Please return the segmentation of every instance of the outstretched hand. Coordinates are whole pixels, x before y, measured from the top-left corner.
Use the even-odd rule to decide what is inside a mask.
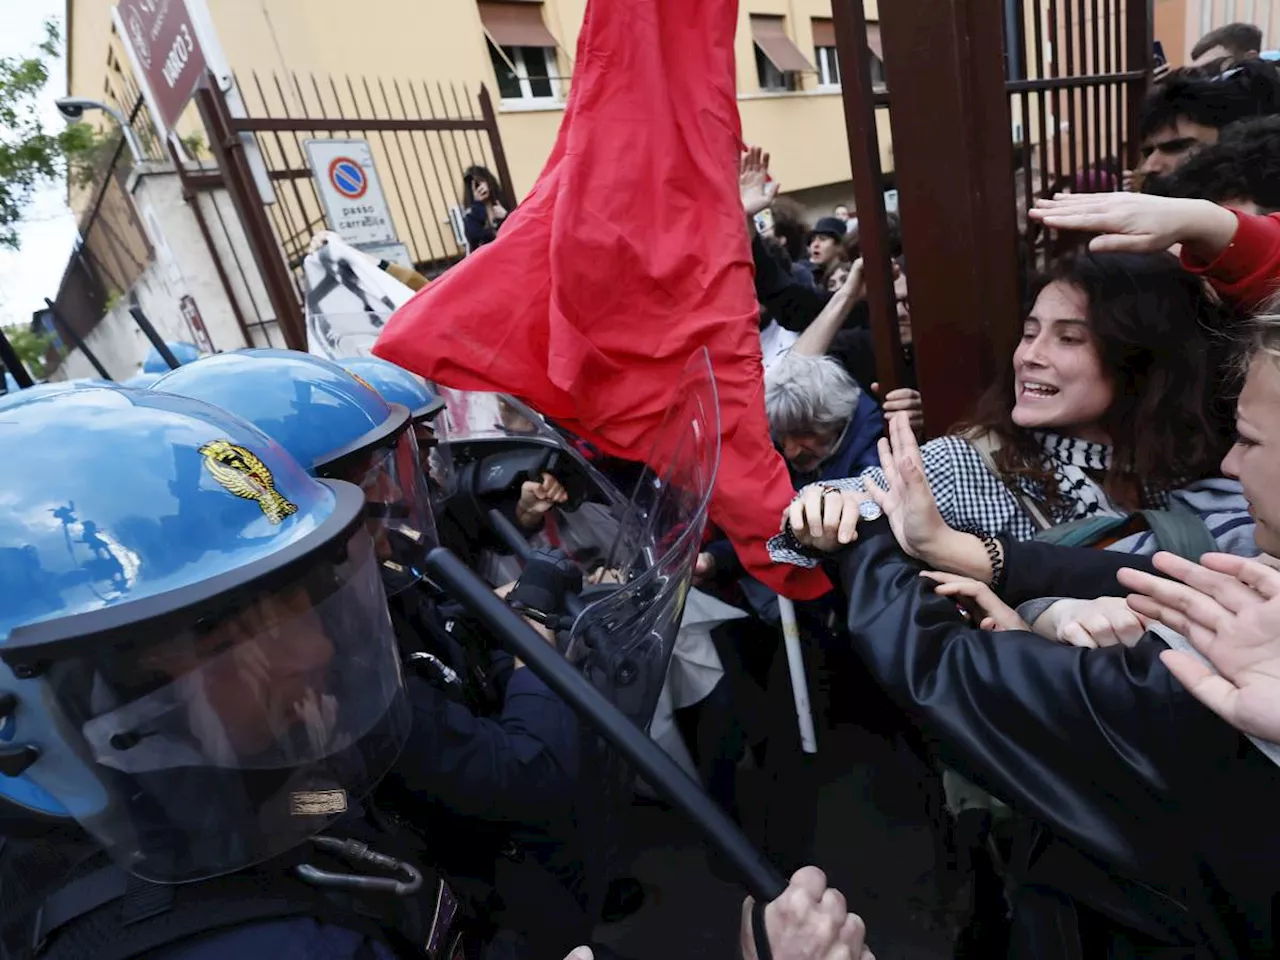
[[[761,147],[751,147],[741,156],[739,178],[740,194],[745,213],[749,216],[753,216],[771,206],[780,188],[780,183],[769,179],[769,154],[764,152]]]
[[[1198,565],[1165,552],[1153,558],[1156,568],[1174,580],[1168,580],[1130,569],[1121,570],[1118,580],[1132,592],[1128,604],[1139,614],[1161,622],[1182,635],[1211,663],[1216,672],[1188,653],[1168,650],[1160,655],[1165,665],[1194,696],[1238,730],[1267,740],[1280,741],[1280,573],[1258,562],[1224,554],[1205,554]]]
[[[864,921],[856,914],[848,912],[846,900],[838,890],[828,887],[826,875],[817,867],[805,866],[795,873],[783,894],[765,907],[764,920],[769,948],[774,960],[874,960],[874,956],[865,944],[866,929]],[[745,960],[758,960],[752,923],[753,900],[749,896],[743,903],[740,937],[741,957]]]
[[[1001,600],[988,585],[972,578],[936,571],[927,571],[920,575],[938,584],[934,589],[937,594],[954,599],[968,611],[983,630],[995,631],[1031,629],[1018,613]]]
[[[1212,260],[1230,244],[1237,227],[1236,215],[1229,210],[1208,201],[1168,198],[1135,193],[1111,193],[1107,194],[1058,194],[1052,199],[1038,199],[1028,216],[1053,229],[1082,231],[1101,234],[1090,241],[1090,250],[1097,252],[1159,252],[1181,243],[1198,259]]]
[[[868,485],[868,494],[882,509],[901,548],[912,557],[923,558],[950,529],[939,512],[926,476],[918,443],[912,430],[909,413],[901,412],[889,417],[888,437],[880,440],[878,448],[882,470],[889,488],[885,491],[873,483]]]

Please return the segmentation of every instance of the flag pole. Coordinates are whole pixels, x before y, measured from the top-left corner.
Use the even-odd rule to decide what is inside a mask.
[[[799,634],[794,605],[790,599],[779,595],[778,604],[798,722],[801,744],[804,753],[813,755],[817,752],[815,731]]]

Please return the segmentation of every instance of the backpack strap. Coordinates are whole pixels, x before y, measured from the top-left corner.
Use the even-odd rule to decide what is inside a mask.
[[[965,436],[966,440],[981,456],[987,469],[997,478],[1004,482],[1018,500],[1023,509],[1041,532],[1055,526],[1037,502],[1023,491],[1007,481],[995,462],[994,455],[1002,446],[1002,442],[998,435],[991,431],[979,433],[972,433]]]
[[[1201,517],[1174,500],[1167,509],[1142,511],[1161,551],[1167,551],[1197,563],[1203,554],[1218,551],[1219,546]]]

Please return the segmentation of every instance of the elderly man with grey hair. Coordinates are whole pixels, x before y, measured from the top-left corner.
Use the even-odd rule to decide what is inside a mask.
[[[868,466],[878,466],[877,442],[883,434],[883,415],[874,400],[863,391],[837,360],[829,356],[809,356],[793,351],[773,365],[765,375],[765,406],[772,436],[787,462],[797,488],[811,482],[855,476]]]

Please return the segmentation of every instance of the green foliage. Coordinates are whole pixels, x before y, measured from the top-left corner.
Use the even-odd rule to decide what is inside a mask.
[[[57,56],[60,39],[57,27],[50,21],[45,25],[46,39],[39,46],[36,56],[0,58],[0,246],[17,248],[19,241],[16,227],[35,187],[42,181],[60,176],[66,172],[68,157],[74,157],[93,146],[93,130],[85,124],[74,124],[52,134],[43,127],[37,107],[37,98],[49,79],[47,60]]]
[[[48,372],[45,367],[46,355],[53,342],[53,338],[46,334],[38,334],[26,326],[9,326],[4,329],[5,335],[20,359],[35,378],[40,379],[44,378]]]
[[[180,139],[187,153],[191,158],[196,159],[202,154],[207,152],[206,145],[203,135],[197,131]]]

